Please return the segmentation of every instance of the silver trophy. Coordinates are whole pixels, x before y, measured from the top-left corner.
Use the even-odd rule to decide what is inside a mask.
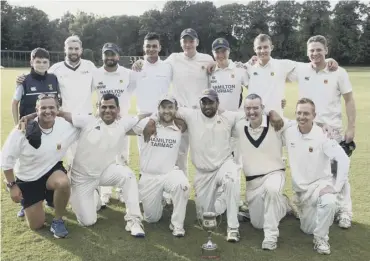
[[[220,257],[217,244],[213,243],[212,240],[212,233],[218,226],[217,217],[216,213],[210,212],[204,212],[202,215],[203,219],[202,220],[202,225],[201,223],[202,228],[208,232],[208,242],[202,245],[202,258],[207,259],[216,259],[220,258]]]

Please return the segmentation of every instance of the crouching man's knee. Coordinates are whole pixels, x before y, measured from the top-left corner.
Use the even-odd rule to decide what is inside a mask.
[[[80,225],[86,227],[94,225],[97,221],[97,215],[95,214],[96,215],[88,216],[83,216],[77,217],[78,221]]]

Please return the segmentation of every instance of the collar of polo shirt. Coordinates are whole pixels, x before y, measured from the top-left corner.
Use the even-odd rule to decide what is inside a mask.
[[[256,128],[260,128],[263,127],[263,128],[267,127],[267,117],[266,115],[262,115],[262,122],[260,126]],[[248,119],[245,125],[246,126],[249,128],[252,128],[250,124],[250,122]]]
[[[160,61],[161,63],[161,60],[159,56],[157,60],[157,61],[153,63],[150,63],[147,59],[145,55],[144,58],[144,64],[151,65],[155,65],[159,63]]]
[[[82,60],[80,59],[78,63],[76,65],[72,65],[68,59],[66,58],[65,57],[65,61],[67,65],[73,68],[75,68],[79,66],[80,66]]]
[[[300,129],[299,131],[299,127],[298,123],[296,127],[299,134],[303,136],[301,137],[304,139],[314,140],[317,136],[316,134],[319,129],[320,133],[323,130],[314,123],[310,132],[305,134],[301,133]]]
[[[190,58],[191,57],[186,56],[184,52],[182,52],[182,53],[185,58],[186,59],[190,60],[194,60],[197,56],[198,52],[196,51],[194,56]]]
[[[328,67],[328,63],[327,62],[325,68],[319,71],[320,72],[329,73],[330,72]],[[316,72],[316,70],[312,65],[310,62],[308,65],[312,70]]]
[[[271,65],[274,59],[273,59],[271,56],[269,60],[265,65],[261,65],[258,60],[257,63],[255,65],[262,68],[265,68]]]
[[[159,123],[158,125],[159,127],[168,128],[172,129],[176,131],[180,131],[180,130],[176,125],[174,121],[173,122],[172,120],[171,125],[165,126]]]
[[[217,67],[219,66],[216,64],[215,71],[220,70],[234,70],[232,69],[236,68],[236,66],[234,62],[230,59],[228,61],[228,66],[224,68]]]

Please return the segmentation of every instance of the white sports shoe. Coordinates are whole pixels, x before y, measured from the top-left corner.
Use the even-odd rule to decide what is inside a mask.
[[[125,229],[126,231],[131,232],[131,235],[135,237],[145,237],[145,233],[143,229],[144,228],[143,225],[140,220],[136,219],[133,219],[128,221],[126,226]]]
[[[270,240],[264,239],[262,243],[262,249],[267,250],[275,250],[277,247],[277,242],[272,241]]]
[[[225,239],[229,242],[239,242],[240,238],[239,230],[236,228],[237,229],[228,228],[227,231],[227,239]]]
[[[351,217],[350,219],[349,215],[345,214],[340,214],[340,216],[339,214],[337,218],[338,224],[338,225],[340,228],[347,229],[351,227]]]
[[[182,228],[174,227],[172,223],[171,223],[169,227],[169,228],[172,232],[173,236],[178,237],[184,237],[185,235],[185,230]]]
[[[314,244],[314,250],[315,250],[320,254],[327,254],[327,255],[331,253],[330,248],[330,246],[327,240],[320,238],[314,238],[313,242]]]

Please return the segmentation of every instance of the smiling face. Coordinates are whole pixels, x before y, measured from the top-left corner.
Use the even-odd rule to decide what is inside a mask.
[[[185,55],[190,56],[194,55],[196,51],[196,48],[198,44],[198,40],[189,36],[184,36],[180,41],[181,46],[185,54]]]
[[[103,53],[103,61],[105,66],[110,67],[115,67],[119,61],[120,58],[118,54],[112,51],[108,50]]]
[[[50,123],[54,122],[56,116],[58,112],[58,108],[56,99],[51,97],[45,97],[45,98],[38,100],[36,104],[36,112],[39,119],[40,124],[48,125]]]
[[[259,60],[265,63],[265,62],[269,61],[271,57],[271,53],[273,49],[273,46],[270,40],[264,40],[256,39],[254,42],[254,50]]]
[[[119,114],[120,110],[120,109],[117,105],[115,100],[114,99],[110,99],[106,100],[102,99],[100,102],[99,110],[99,114],[102,120],[108,125],[112,123],[117,119],[117,115]]]
[[[49,59],[45,58],[42,58],[36,57],[30,61],[31,65],[31,66],[35,71],[37,73],[41,75],[44,75],[49,68],[50,67],[50,63]]]
[[[80,43],[75,41],[70,41],[65,44],[65,53],[69,61],[76,63],[77,62],[81,59],[82,53],[82,47]]]
[[[145,55],[149,58],[152,59],[157,59],[161,50],[161,46],[159,42],[159,40],[154,39],[152,40],[144,40],[143,50]]]
[[[208,98],[202,98],[200,101],[200,107],[202,112],[206,117],[210,118],[214,117],[218,109],[219,103],[218,101],[214,101]]]
[[[325,58],[328,52],[328,50],[326,46],[322,43],[318,42],[311,42],[307,44],[307,55],[310,61],[314,64],[320,64],[325,63]]]
[[[172,102],[167,100],[163,100],[160,104],[158,110],[158,112],[160,120],[161,121],[165,123],[169,123],[173,121],[175,118],[175,117],[177,110],[177,105]]]
[[[251,122],[257,122],[261,121],[263,113],[264,105],[263,107],[261,99],[257,98],[253,99],[246,98],[248,99],[245,100],[244,109],[247,119]]]
[[[314,119],[316,115],[315,113],[315,109],[313,105],[309,103],[305,103],[301,104],[297,104],[296,111],[296,120],[300,128],[306,128],[312,126],[313,122]]]
[[[213,55],[216,61],[216,62],[220,63],[224,63],[223,62],[228,60],[229,58],[229,56],[230,50],[226,48],[219,48],[213,51]]]

